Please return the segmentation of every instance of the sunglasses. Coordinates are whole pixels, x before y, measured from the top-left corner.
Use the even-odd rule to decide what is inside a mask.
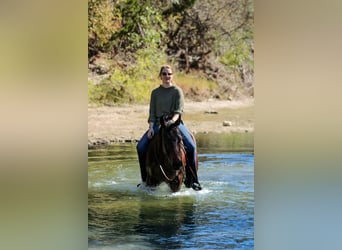
[[[169,76],[173,74],[174,73],[169,73],[163,72],[162,75],[164,76],[169,75]]]

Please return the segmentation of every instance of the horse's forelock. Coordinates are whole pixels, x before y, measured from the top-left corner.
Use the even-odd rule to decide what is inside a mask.
[[[167,148],[169,152],[173,152],[176,154],[178,154],[181,149],[181,142],[182,138],[180,133],[178,127],[169,127],[167,128],[161,128],[162,138],[163,136],[162,142],[163,140],[162,144]]]
[[[168,135],[169,141],[171,145],[170,146],[174,149],[176,154],[179,154],[181,150],[182,144],[182,138],[179,130],[178,127],[174,127],[169,131],[170,133]]]

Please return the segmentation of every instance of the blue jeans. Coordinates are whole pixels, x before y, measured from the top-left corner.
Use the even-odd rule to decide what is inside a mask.
[[[190,180],[190,178],[191,177],[187,176],[189,182],[194,182],[198,183],[197,171],[196,166],[196,145],[191,136],[188,130],[184,124],[180,123],[178,127],[182,137],[186,152],[187,155],[188,167],[190,167],[194,176]],[[146,131],[136,146],[139,160],[142,181],[146,182],[146,156],[149,139],[147,135],[147,131]],[[159,129],[159,125],[154,125],[153,130],[154,128],[154,135],[155,133],[155,136]],[[189,173],[191,172],[187,171],[185,172]]]

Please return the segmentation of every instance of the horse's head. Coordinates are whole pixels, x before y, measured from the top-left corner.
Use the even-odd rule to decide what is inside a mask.
[[[185,156],[184,147],[181,134],[178,128],[181,121],[181,117],[174,123],[168,126],[166,126],[167,121],[171,120],[173,116],[171,115],[165,115],[160,118],[160,122],[161,126],[160,131],[162,137],[163,143],[163,150],[167,157],[169,165],[173,167],[174,170],[178,170],[185,165]]]
[[[183,182],[183,177],[185,173],[186,156],[181,134],[179,128],[180,118],[174,123],[167,123],[173,116],[165,116],[160,119],[161,125],[159,131],[152,139],[148,147],[146,167],[147,171],[147,185],[152,186],[158,185],[162,182],[167,182],[172,191],[175,192],[179,190]]]

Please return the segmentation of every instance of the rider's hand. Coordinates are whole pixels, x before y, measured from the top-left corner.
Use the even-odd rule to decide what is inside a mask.
[[[148,131],[148,135],[147,133],[149,139],[151,139],[153,137],[154,133],[154,132],[153,128],[150,127]]]
[[[175,123],[176,122],[172,119],[169,120],[165,122],[165,126],[168,127]]]

